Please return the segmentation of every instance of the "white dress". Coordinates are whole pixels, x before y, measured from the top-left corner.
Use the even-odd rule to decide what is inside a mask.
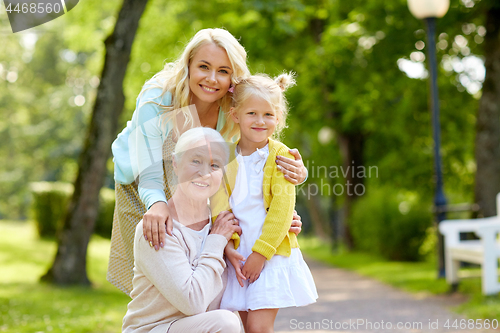
[[[318,296],[312,275],[298,248],[292,248],[290,257],[275,255],[271,259],[266,261],[259,278],[252,285],[243,279],[244,287],[240,286],[237,280],[234,268],[227,260],[228,272],[228,283],[221,302],[221,309],[226,309],[232,311],[244,311],[271,308],[282,308],[296,306],[304,306],[315,302]],[[256,240],[260,237],[266,214],[264,206],[262,189],[263,181],[263,168],[269,155],[268,145],[247,156],[235,154],[239,165],[234,189],[230,200],[230,204],[242,230],[238,252],[246,258],[252,253],[252,248]]]

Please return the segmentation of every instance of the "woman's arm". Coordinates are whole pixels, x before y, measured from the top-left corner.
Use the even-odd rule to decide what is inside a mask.
[[[165,103],[170,103],[170,98],[168,93],[162,98],[162,89],[156,87],[147,89],[148,84],[146,84],[137,101],[136,109],[132,118],[132,123],[133,129],[130,134],[129,139],[129,147],[131,163],[135,178],[139,180],[139,195],[148,210],[155,203],[159,201],[166,202],[163,180],[163,162],[162,149],[164,140],[171,128],[171,123],[163,124],[165,128],[162,128],[161,117],[161,110],[158,104]]]
[[[170,122],[162,125],[160,117],[161,113],[158,104],[166,105],[170,104],[170,97],[168,93],[162,95],[162,89],[158,87],[146,89],[152,85],[147,83],[138,98],[136,108],[132,120],[133,129],[129,137],[129,149],[132,168],[135,176],[138,181],[138,193],[147,210],[143,218],[144,224],[143,232],[144,236],[157,251],[165,242],[165,230],[171,235],[172,224],[164,191],[163,162],[163,149],[164,140],[171,128]]]

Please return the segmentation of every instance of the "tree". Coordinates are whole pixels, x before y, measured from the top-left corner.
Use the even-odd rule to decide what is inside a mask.
[[[477,116],[475,148],[475,154],[477,167],[475,181],[475,201],[479,204],[482,215],[486,217],[497,215],[496,196],[500,191],[500,6],[492,0],[485,13],[486,19],[486,34],[484,42],[484,50],[486,74],[481,98]]]
[[[106,163],[109,157],[111,144],[116,135],[118,126],[118,120],[123,108],[125,101],[123,90],[123,82],[130,57],[132,46],[140,20],[148,0],[125,0],[119,13],[113,33],[105,40],[106,54],[100,82],[89,128],[82,153],[79,160],[78,174],[74,186],[74,191],[62,229],[57,236],[58,248],[52,267],[41,279],[58,284],[78,284],[89,285],[89,281],[86,272],[86,262],[87,246],[94,227],[97,211],[99,192],[103,184],[106,171]]]

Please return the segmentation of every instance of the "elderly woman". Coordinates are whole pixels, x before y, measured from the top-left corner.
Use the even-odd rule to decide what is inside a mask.
[[[221,332],[240,333],[240,323],[238,317],[230,311],[218,309],[225,281],[225,262],[223,258],[224,248],[234,232],[242,232],[237,223],[232,219],[233,215],[227,212],[219,216],[212,226],[210,222],[210,210],[206,201],[219,189],[223,175],[222,168],[227,163],[229,152],[221,135],[214,129],[199,127],[188,130],[181,135],[175,147],[173,159],[173,171],[177,178],[175,190],[168,202],[173,222],[172,236],[167,235],[165,246],[158,251],[152,251],[148,242],[143,236],[143,221],[139,223],[136,229],[134,244],[134,267],[133,288],[131,294],[132,300],[128,305],[128,310],[123,321],[123,332],[167,332],[172,333]]]

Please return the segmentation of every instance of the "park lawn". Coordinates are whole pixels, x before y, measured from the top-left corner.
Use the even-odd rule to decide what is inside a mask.
[[[89,245],[88,274],[93,284],[92,288],[76,287],[58,287],[38,282],[40,276],[44,274],[52,262],[56,249],[55,241],[39,240],[33,223],[0,221],[0,332],[101,332],[120,332],[122,319],[125,314],[129,298],[105,280],[109,251],[109,241],[94,235]],[[421,294],[443,294],[449,290],[445,280],[436,280],[436,271],[435,264],[431,262],[391,262],[370,254],[340,251],[337,255],[332,254],[330,247],[314,238],[300,237],[301,250],[307,255],[325,263],[352,270],[408,291]],[[470,298],[468,302],[453,309],[472,319],[498,319],[500,315],[500,300],[499,296],[485,297],[481,295],[479,277],[463,280],[458,290]]]
[[[93,283],[92,287],[59,287],[39,282],[40,276],[44,274],[52,262],[56,249],[55,241],[40,240],[37,235],[34,224],[27,222],[16,222],[0,221],[0,332],[30,332],[120,332],[122,319],[125,314],[129,298],[105,280],[109,253],[109,241],[94,235],[90,243],[87,262],[89,278]]]
[[[362,275],[371,277],[401,289],[423,296],[431,294],[445,294],[451,290],[444,279],[437,279],[437,264],[431,261],[421,262],[399,262],[389,261],[372,254],[339,250],[335,255],[331,250],[331,246],[313,237],[300,237],[300,246],[303,253],[312,258],[324,263],[338,267],[352,270]],[[471,319],[500,319],[500,299],[499,295],[491,296],[482,296],[481,291],[480,269],[468,269],[467,273],[473,277],[461,280],[458,291],[467,296],[469,301],[451,309]]]

